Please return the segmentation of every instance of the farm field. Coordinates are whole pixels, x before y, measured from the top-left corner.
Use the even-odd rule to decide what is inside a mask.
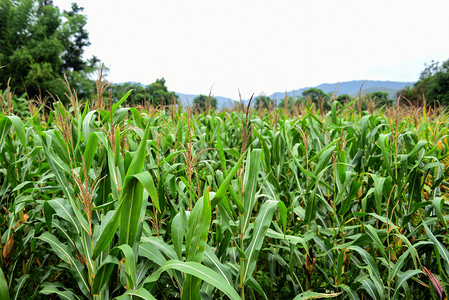
[[[71,104],[67,107],[56,101],[50,110],[40,111],[35,107],[18,116],[5,106],[0,117],[0,150],[1,248],[0,299],[278,299],[442,299],[449,283],[448,218],[449,115],[445,112],[405,109],[395,106],[370,113],[357,109],[356,102],[343,105],[334,101],[328,114],[317,113],[310,107],[299,117],[287,116],[281,109],[269,112],[243,109],[234,111],[193,114],[174,107],[154,111],[125,106],[129,92],[115,105],[101,99],[82,106],[72,92],[67,92]]]

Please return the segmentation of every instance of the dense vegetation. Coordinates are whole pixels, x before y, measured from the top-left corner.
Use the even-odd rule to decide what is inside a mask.
[[[20,1],[0,0],[0,68],[0,89],[4,90],[9,86],[12,90],[20,95],[26,92],[29,98],[40,97],[45,99],[48,95],[47,91],[51,91],[52,95],[64,99],[65,86],[62,81],[64,74],[69,79],[73,87],[77,89],[79,97],[92,96],[95,82],[90,80],[88,75],[97,70],[99,60],[95,57],[85,60],[83,56],[85,47],[89,45],[88,33],[85,29],[87,18],[83,13],[83,9],[73,3],[71,11],[61,11],[48,0],[26,0]]]
[[[98,58],[82,59],[84,48],[89,45],[82,8],[74,4],[71,11],[61,12],[48,0],[0,1],[0,267],[0,299],[43,299],[48,297],[64,299],[174,299],[287,299],[326,298],[349,299],[442,299],[449,285],[448,217],[449,115],[434,107],[449,104],[449,61],[428,65],[414,86],[398,93],[400,103],[415,104],[416,109],[394,105],[387,93],[375,92],[354,99],[347,95],[336,96],[315,88],[307,89],[294,99],[286,97],[280,104],[263,95],[255,98],[254,111],[247,103],[227,112],[216,112],[216,98],[202,94],[193,100],[193,108],[186,111],[179,107],[176,94],[168,91],[164,77],[147,86],[131,83],[110,86],[99,78],[96,84],[88,77],[98,66]]]
[[[148,85],[144,86],[138,83],[130,83],[130,82],[119,84],[115,84],[111,86],[112,97],[114,101],[118,101],[125,93],[131,89],[134,91],[129,97],[128,101],[131,105],[135,106],[139,105],[142,106],[146,106],[150,105],[154,107],[159,107],[159,108],[177,103],[178,97],[175,92],[169,92],[167,87],[165,84],[166,82],[164,78],[155,80],[157,81]]]
[[[0,119],[0,194],[2,206],[0,225],[2,246],[0,284],[0,299],[39,299],[56,294],[62,299],[100,299],[140,297],[146,299],[245,299],[302,299],[316,297],[345,299],[392,298],[439,299],[439,283],[446,291],[449,282],[448,219],[448,115],[444,113],[430,116],[426,110],[411,115],[395,107],[369,114],[353,101],[344,107],[336,100],[326,115],[316,115],[313,105],[302,112],[302,118],[289,117],[288,112],[240,111],[193,115],[175,107],[150,112],[124,106],[128,93],[116,103],[104,102],[101,89],[95,102],[80,106],[73,91],[68,90],[70,109],[56,102],[49,114],[43,114],[29,102],[30,112],[15,117],[10,92],[3,97]],[[26,100],[15,98],[19,104]]]
[[[428,104],[435,106],[441,105],[442,106],[449,106],[449,59],[441,63],[433,61],[429,66],[428,64],[421,73],[420,78],[413,86],[405,89],[398,92],[398,97],[402,98],[409,103],[416,106],[422,106]]]

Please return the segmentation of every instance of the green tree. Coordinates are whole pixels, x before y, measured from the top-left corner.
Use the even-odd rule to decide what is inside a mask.
[[[254,107],[257,109],[261,108],[264,109],[269,109],[267,110],[273,109],[275,105],[275,101],[267,96],[261,95],[259,96],[257,96],[254,100]]]
[[[127,102],[129,102],[133,105],[139,104],[143,104],[145,100],[148,100],[150,96],[143,85],[139,84],[140,83],[124,82],[126,83],[118,84],[114,84],[111,89],[112,89],[113,98],[116,102],[117,101],[125,94],[130,90],[132,89],[133,91],[129,96]]]
[[[352,100],[352,97],[350,95],[346,94],[341,94],[343,95],[339,95],[336,99],[336,101],[340,102],[341,103],[346,103]]]
[[[112,90],[113,98],[116,101],[122,97],[125,93],[132,89],[132,92],[128,98],[127,102],[133,105],[142,105],[147,102],[156,107],[159,106],[168,106],[173,104],[174,102],[177,103],[178,99],[178,95],[173,92],[169,92],[165,84],[165,79],[161,78],[156,80],[155,82],[149,85],[145,86],[139,83],[131,82],[127,82],[119,84],[113,84],[111,90]]]
[[[432,61],[430,65],[427,65],[421,73],[418,81],[412,87],[408,87],[398,92],[397,96],[409,100],[400,102],[402,103],[408,103],[419,106],[423,105],[425,99],[428,104],[438,103],[445,106],[449,105],[449,59],[441,64],[438,62]]]
[[[314,88],[310,88],[302,92],[302,97],[308,101],[310,101],[314,104],[317,105],[321,112],[328,111],[330,108],[329,97],[325,92],[320,89]]]
[[[198,112],[202,112],[207,111],[213,109],[215,110],[217,106],[217,101],[215,97],[209,96],[207,96],[202,94],[194,98],[193,102],[195,111]]]
[[[437,102],[445,106],[449,105],[449,58],[447,61],[443,62],[441,66],[437,66],[436,72],[428,77],[426,98],[430,104]]]
[[[174,92],[169,92],[165,84],[166,80],[162,77],[161,79],[157,79],[156,81],[145,88],[145,92],[148,94],[148,98],[153,106],[168,106],[177,103],[179,96]]]
[[[83,9],[72,3],[72,11],[61,13],[58,8],[53,5],[52,1],[44,0],[37,1],[29,0],[16,1],[6,0],[0,0],[0,66],[5,66],[0,72],[0,86],[4,89],[9,79],[12,90],[19,94],[26,92],[30,98],[42,94],[47,90],[64,99],[65,88],[61,80],[65,73],[73,89],[74,87],[77,91],[80,98],[92,95],[93,91],[93,81],[87,76],[97,68],[98,59],[94,57],[87,61],[83,60],[84,47],[89,46],[88,35],[84,28],[86,24],[86,16],[81,14]]]
[[[380,107],[385,105],[389,106],[393,104],[393,100],[391,99],[389,99],[389,95],[388,92],[387,92],[378,91],[374,92],[367,94],[367,98],[372,101],[374,101],[376,107]]]

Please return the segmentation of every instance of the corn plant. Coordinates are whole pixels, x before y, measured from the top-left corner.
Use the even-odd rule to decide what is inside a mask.
[[[68,84],[69,109],[56,100],[44,116],[33,108],[27,116],[5,109],[0,116],[0,146],[1,252],[0,295],[2,299],[41,299],[49,295],[63,299],[299,299],[322,298],[351,299],[442,299],[447,290],[449,272],[448,231],[448,114],[433,115],[428,111],[404,117],[381,110],[368,112],[351,109],[357,100],[344,106],[334,101],[328,114],[314,114],[314,107],[307,107],[301,118],[289,117],[275,110],[260,114],[247,108],[243,111],[194,114],[174,109],[148,111],[126,106],[127,93],[116,104],[102,99],[104,84],[99,83],[96,103],[80,103]]]

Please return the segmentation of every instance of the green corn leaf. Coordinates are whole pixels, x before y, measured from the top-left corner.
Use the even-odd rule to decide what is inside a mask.
[[[76,230],[76,231],[80,236],[81,232],[81,227],[79,222],[75,215],[74,211],[72,207],[69,203],[67,203],[65,199],[59,198],[58,198],[51,200],[47,201],[47,202],[56,213],[56,215],[60,217],[70,223]]]
[[[4,269],[0,269],[0,299],[1,299],[9,300],[10,299],[9,295],[9,291],[7,281],[4,275],[3,270]]]
[[[14,293],[13,300],[21,300],[23,297],[19,294],[21,294],[22,289],[27,289],[26,283],[28,279],[30,276],[30,274],[24,274],[18,279],[14,289]]]
[[[350,300],[358,300],[360,299],[355,291],[348,286],[344,284],[339,284],[338,287],[342,288],[346,293],[348,296]]]
[[[447,263],[449,263],[449,252],[436,238],[424,222],[423,221],[423,225],[426,231],[427,235],[437,248],[440,253],[440,254]]]
[[[279,201],[267,200],[262,206],[256,219],[254,223],[254,228],[252,234],[251,242],[245,251],[245,256],[246,256],[243,277],[246,282],[253,273],[255,269],[257,261],[258,256],[264,240],[266,232],[272,221],[273,215]]]
[[[132,159],[127,171],[122,191],[120,195],[120,202],[123,202],[123,208],[120,217],[119,234],[119,244],[127,244],[133,247],[137,233],[137,229],[141,214],[143,195],[143,188],[138,179],[134,175],[141,173],[145,160],[147,139],[150,130],[150,126],[147,126],[137,151]]]
[[[409,278],[417,275],[418,274],[424,273],[424,272],[418,269],[419,270],[409,270],[401,274],[398,278],[396,282],[395,292],[393,296],[393,299],[399,299],[399,294],[400,288],[404,286]]]
[[[55,212],[55,211],[52,207],[48,202],[49,201],[45,201],[44,204],[44,213],[47,227],[48,231],[52,232],[52,223],[53,215]]]
[[[81,213],[77,205],[73,194],[73,190],[69,189],[70,185],[66,178],[62,172],[63,166],[59,165],[59,161],[55,153],[51,150],[50,146],[52,145],[52,139],[50,134],[47,134],[47,140],[44,144],[45,153],[49,164],[52,171],[57,181],[60,185],[65,197],[69,200],[69,203],[73,211],[74,218],[65,219],[72,223],[76,228],[77,232],[80,232],[82,228],[85,232],[89,233],[88,225],[87,221]],[[66,212],[63,212],[65,216],[66,216]],[[52,202],[49,202],[51,206]],[[55,207],[52,206],[56,211]],[[70,220],[73,219],[73,221]]]
[[[240,300],[240,297],[233,287],[226,283],[224,279],[221,275],[207,267],[196,262],[184,262],[176,260],[169,260],[164,265],[145,280],[145,283],[149,283],[157,281],[163,272],[170,269],[174,269],[182,272],[196,277],[210,284],[224,293],[232,300]]]
[[[304,292],[296,296],[293,300],[297,300],[314,299],[333,298],[337,297],[342,293],[332,293],[330,294],[313,292],[311,291],[306,291],[308,292]]]
[[[146,242],[139,244],[139,256],[145,257],[146,258],[155,263],[159,266],[161,266],[167,261],[163,254],[151,243],[147,242]]]
[[[207,189],[204,197],[198,200],[190,214],[188,221],[188,228],[186,236],[186,261],[201,262],[204,253],[211,220],[211,206],[209,198],[209,189]],[[187,275],[184,284],[182,292],[182,299],[198,299],[201,285],[201,280],[191,275]]]
[[[348,250],[352,250],[358,252],[362,258],[367,264],[371,270],[372,271],[373,271],[376,276],[379,277],[379,271],[377,265],[374,260],[372,256],[365,250],[362,248],[358,246],[350,246],[349,245]]]
[[[207,189],[204,197],[199,199],[196,203],[193,209],[190,214],[188,221],[188,227],[186,237],[186,255],[187,261],[201,262],[207,240],[207,236],[209,232],[209,228],[211,220],[211,206],[209,198],[209,192]]]
[[[366,277],[364,277],[359,281],[361,282],[363,287],[368,293],[371,297],[371,298],[376,300],[380,300],[383,298],[380,298],[376,291],[376,288],[373,282],[370,278]]]
[[[92,287],[92,292],[94,295],[99,293],[105,284],[108,282],[111,275],[114,267],[120,265],[120,261],[116,257],[112,255],[108,255],[101,263],[96,272],[95,275]]]
[[[26,148],[27,144],[25,133],[24,125],[22,121],[19,117],[15,116],[6,116],[7,120],[8,118],[9,120],[13,126],[18,137],[24,148]]]
[[[218,189],[214,196],[212,200],[211,207],[214,208],[217,204],[223,197],[228,189],[229,188],[233,188],[230,185],[232,180],[239,169],[243,161],[244,157],[244,155],[242,155],[238,161],[231,170],[226,177]],[[236,204],[238,208],[241,212],[245,212],[242,204],[237,197],[236,202]]]
[[[101,252],[105,250],[109,246],[113,239],[117,230],[119,223],[123,202],[121,202],[117,208],[113,213],[112,217],[108,221],[106,225],[103,230],[102,230],[93,250],[92,259],[95,260]]]
[[[181,217],[180,213],[177,213],[175,217],[173,219],[171,229],[173,244],[175,250],[177,254],[178,259],[181,260],[182,258],[182,247],[185,234],[185,229],[181,221]]]
[[[323,151],[319,157],[319,160],[313,171],[316,178],[323,170],[324,170],[328,167],[327,166],[329,163],[333,153],[334,153],[336,146],[328,146],[328,148]]]
[[[412,151],[409,152],[408,155],[410,157],[414,156],[416,154],[420,151],[426,146],[428,142],[422,140],[418,142],[412,150]]]
[[[95,118],[95,114],[96,110],[92,110],[87,113],[83,120],[82,127],[82,131],[84,140],[87,141],[91,137],[89,136],[93,133],[92,130],[92,125],[90,125],[94,122]]]
[[[84,160],[86,168],[87,174],[91,168],[92,163],[94,159],[95,155],[98,145],[98,137],[95,133],[91,133],[89,136],[84,153]]]
[[[260,171],[261,161],[261,156],[262,152],[261,149],[254,149],[248,153],[249,159],[246,160],[250,163],[245,167],[244,184],[244,188],[243,205],[244,209],[242,234],[245,232],[249,224],[252,213],[256,200],[257,183]]]
[[[140,288],[136,290],[128,290],[121,296],[114,298],[118,300],[124,299],[122,300],[141,298],[139,299],[151,300],[155,300],[157,299],[153,296],[152,296],[150,292],[145,289],[141,287],[142,288]]]
[[[378,215],[379,214],[381,214],[382,206],[382,200],[383,196],[384,184],[386,180],[387,179],[383,177],[379,177],[373,174],[371,174],[371,176],[374,182],[374,191],[375,201]]]
[[[142,125],[142,117],[140,115],[139,111],[134,107],[130,107],[130,110],[136,123],[139,128],[140,128],[144,127]]]
[[[380,239],[377,233],[375,228],[372,225],[368,224],[364,227],[367,229],[368,236],[369,235],[373,241],[374,244],[377,248],[382,254],[386,259],[387,257],[387,255],[384,248],[383,244]]]
[[[117,103],[113,104],[111,113],[112,113],[113,116],[115,112],[118,108],[129,96],[132,91],[132,89],[128,91]]]
[[[116,166],[119,164],[121,156],[121,135],[120,128],[118,125],[116,128],[115,143],[115,145],[110,145],[114,147],[115,146],[113,156],[114,154],[114,165]]]
[[[137,283],[136,279],[137,273],[135,257],[133,250],[129,245],[125,244],[121,245],[116,247],[118,248],[115,249],[120,249],[124,256],[126,261],[125,262],[126,268],[125,268],[128,280],[128,288],[136,289],[137,287]]]
[[[40,289],[40,294],[47,295],[57,295],[60,299],[67,300],[79,300],[83,299],[81,298],[60,284],[56,283],[49,283],[47,282],[43,284],[43,287],[41,291]]]
[[[316,214],[318,207],[318,205],[316,197],[316,187],[315,187],[305,200],[306,204],[304,216],[304,224],[307,225],[313,220],[315,219]]]
[[[68,247],[62,243],[52,234],[48,232],[45,232],[37,238],[49,244],[56,255],[71,266],[72,274],[81,290],[86,297],[90,298],[90,288],[87,279],[85,267],[80,263],[70,251]]]
[[[231,269],[227,266],[222,263],[215,254],[212,250],[209,245],[206,244],[206,247],[202,262],[205,265],[215,271],[223,277],[227,284],[231,285],[232,287],[232,278]]]
[[[135,179],[136,177],[148,193],[150,196],[157,210],[157,211],[161,212],[159,204],[158,196],[158,192],[155,186],[153,179],[151,175],[148,171],[144,171],[144,172],[134,175]]]
[[[390,177],[394,179],[395,179],[394,173],[391,167],[391,160],[392,154],[389,147],[387,140],[388,140],[388,135],[380,134],[379,139],[378,139],[382,154],[383,157],[382,164],[386,170],[387,170]]]
[[[447,225],[445,219],[444,221],[443,211],[444,199],[440,197],[435,197],[432,202],[432,204],[439,219],[446,229],[447,231]]]

